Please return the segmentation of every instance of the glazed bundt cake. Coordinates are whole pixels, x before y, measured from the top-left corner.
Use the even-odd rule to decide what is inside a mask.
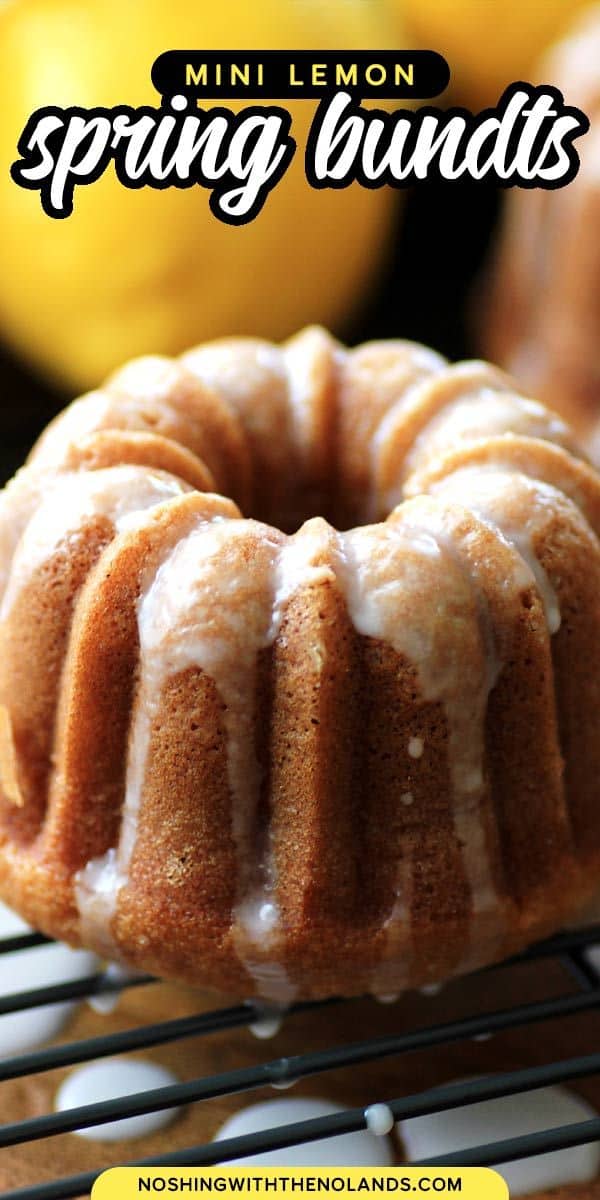
[[[562,413],[584,434],[592,420],[600,418],[600,6],[595,6],[580,17],[569,38],[555,47],[539,67],[539,80],[559,86],[568,102],[581,108],[591,119],[590,132],[579,142],[580,172],[569,186],[553,191],[513,189],[506,197],[501,233],[494,263],[491,294],[483,343],[485,353],[511,371],[522,386]]]
[[[130,364],[56,418],[0,501],[0,730],[1,798],[0,892],[29,922],[52,935],[168,978],[279,1002],[334,993],[391,992],[441,979],[505,956],[591,908],[600,892],[600,546],[600,481],[561,420],[518,393],[499,370],[479,362],[451,365],[427,348],[398,340],[348,350],[314,328],[279,347],[249,339],[219,341],[172,360],[151,357]]]

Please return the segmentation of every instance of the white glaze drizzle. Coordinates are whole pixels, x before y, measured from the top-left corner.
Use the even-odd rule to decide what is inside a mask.
[[[126,881],[126,875],[122,870],[117,850],[111,847],[102,855],[90,860],[75,876],[74,887],[74,897],[79,915],[82,940],[96,946],[106,958],[118,958],[118,948],[111,931],[111,924],[116,908],[118,892]]]
[[[413,736],[409,739],[407,748],[409,756],[414,759],[419,759],[422,757],[424,750],[424,742],[422,738],[415,736]]]
[[[304,471],[311,469],[315,435],[315,406],[320,402],[322,385],[319,373],[322,352],[327,353],[333,361],[336,353],[336,346],[321,329],[308,329],[284,346],[282,350],[282,360],[285,366],[288,386],[288,400],[295,443],[301,466]]]
[[[110,415],[114,408],[114,398],[106,390],[90,392],[71,403],[43,432],[33,451],[25,471],[53,468],[62,463],[72,446],[76,446],[87,436],[110,425]]]
[[[360,633],[383,640],[416,667],[422,699],[443,704],[449,731],[449,760],[455,801],[453,810],[456,832],[463,849],[463,861],[472,896],[473,912],[487,923],[498,907],[480,809],[484,788],[484,729],[488,698],[501,669],[495,653],[489,616],[475,580],[460,561],[443,508],[417,499],[398,510],[393,524],[384,525],[376,539],[367,527],[340,536],[345,566],[345,593],[353,624]],[[386,924],[393,938],[395,928],[409,919],[410,864],[405,861],[399,865],[395,902]],[[377,969],[371,989],[377,994],[393,991],[402,980],[399,964],[385,962]],[[429,597],[437,593],[440,597],[437,612],[422,603],[423,593]],[[462,669],[466,645],[473,665],[467,680]],[[455,623],[460,638],[452,640],[447,637],[448,621]],[[443,577],[444,587],[437,589],[436,582]],[[458,660],[451,652],[458,644]]]
[[[33,575],[53,553],[62,541],[75,534],[83,522],[101,516],[110,520],[117,533],[133,527],[144,510],[179,496],[190,490],[188,486],[167,473],[134,466],[120,466],[88,473],[59,475],[45,484],[42,503],[27,521],[31,504],[35,504],[37,485],[24,473],[18,486],[4,503],[3,514],[4,525],[15,516],[16,522],[10,538],[22,533],[13,555],[9,579],[4,591],[0,611],[0,621],[7,618],[14,602]],[[6,553],[3,546],[1,556]]]
[[[372,1133],[378,1137],[382,1137],[388,1134],[393,1130],[395,1122],[392,1111],[387,1104],[377,1103],[367,1107],[364,1114],[366,1127]]]
[[[103,992],[98,992],[89,996],[87,1002],[93,1011],[101,1015],[109,1015],[118,1007],[122,994],[122,988]],[[108,983],[125,984],[135,978],[136,972],[132,969],[115,962],[108,962],[103,974]]]
[[[259,1015],[248,1027],[251,1033],[259,1040],[269,1040],[274,1037],[280,1032],[286,1010],[265,1005],[258,1009]]]
[[[33,987],[37,988],[92,976],[97,966],[97,957],[86,951],[75,951],[59,942],[46,945],[7,953],[0,956],[0,995],[4,996]],[[74,1000],[23,1010],[0,1016],[0,1057],[8,1057],[36,1049],[59,1035],[79,1006]],[[10,937],[31,932],[30,928],[23,920],[4,905],[0,903],[0,937]]]
[[[492,437],[510,430],[511,434],[543,439],[558,444],[569,443],[569,430],[564,422],[536,401],[488,386],[466,395],[462,394],[436,414],[415,440],[404,464],[404,477],[420,470],[425,462],[435,458],[450,446],[456,446],[465,441]]]
[[[228,1166],[247,1165],[319,1166],[342,1162],[346,1166],[387,1166],[393,1164],[393,1154],[390,1140],[385,1135],[366,1131],[336,1136],[230,1161]],[[257,1103],[242,1109],[228,1118],[218,1131],[215,1140],[220,1141],[308,1120],[343,1113],[344,1107],[325,1100],[286,1097]]]
[[[584,1121],[597,1115],[590,1105],[579,1096],[561,1087],[550,1087],[473,1104],[441,1113],[406,1120],[399,1124],[399,1131],[410,1161],[439,1157],[483,1143],[490,1143],[555,1127]],[[497,1168],[508,1184],[512,1197],[592,1180],[600,1167],[600,1145],[596,1143],[503,1164]]]
[[[464,716],[456,711],[453,701],[450,705],[450,767],[455,791],[469,793],[483,788],[485,750],[484,737],[485,719],[489,697],[500,675],[501,667],[492,621],[485,596],[478,583],[476,571],[462,557],[456,542],[453,524],[454,515],[441,506],[431,505],[425,498],[420,506],[425,509],[427,527],[459,571],[473,602],[475,623],[477,627],[482,655],[481,674],[459,682],[459,694],[466,688],[476,693]],[[475,909],[495,906],[497,899],[496,892],[485,869],[483,880],[477,873],[475,865],[468,875],[477,881],[474,892]],[[464,828],[457,830],[464,845],[475,823],[469,817]],[[403,519],[410,518],[417,508],[407,504],[403,511]],[[480,844],[475,857],[487,858],[484,847]],[[465,701],[460,694],[455,703],[460,707]],[[463,677],[462,663],[457,669]]]
[[[24,466],[7,485],[0,494],[0,603],[5,592],[14,553],[24,529],[39,505],[45,488],[48,484],[48,477],[42,473]]]
[[[57,1090],[54,1103],[55,1112],[64,1112],[74,1108],[177,1084],[179,1080],[174,1074],[161,1065],[145,1060],[122,1057],[88,1063],[70,1072]],[[117,1141],[148,1136],[168,1126],[178,1116],[180,1109],[175,1107],[148,1113],[73,1131],[78,1135],[92,1141]]]
[[[506,390],[506,379],[500,371],[480,362],[467,362],[451,366],[442,358],[426,375],[412,380],[385,414],[375,432],[370,446],[372,491],[369,501],[369,515],[375,520],[380,512],[389,513],[402,501],[404,482],[409,472],[409,465],[417,442],[426,450],[428,430],[438,417],[456,402],[475,392],[492,394],[494,390]],[[402,449],[399,456],[395,435],[400,431],[403,435],[416,419],[416,432],[410,446],[401,438]],[[429,413],[432,393],[436,401],[434,414],[423,422],[423,405],[425,414]],[[442,407],[437,406],[440,388]]]
[[[301,589],[333,581],[335,575],[330,564],[324,560],[335,536],[329,526],[319,517],[304,524],[297,534],[284,540],[273,562],[270,624],[265,645],[272,646],[279,634],[286,607],[293,595]],[[238,904],[237,917],[250,941],[257,947],[264,947],[277,936],[280,924],[280,916],[276,903],[275,869],[272,846],[268,843],[263,849],[260,879]],[[282,1005],[288,1005],[294,997],[295,989],[283,968],[276,962],[259,961],[245,950],[243,958],[244,964],[255,982],[258,994]]]
[[[432,495],[440,495],[452,502],[467,496],[469,508],[481,521],[489,526],[503,541],[516,550],[522,562],[521,586],[525,588],[533,582],[537,588],[544,609],[549,635],[557,633],[561,623],[560,608],[556,593],[533,548],[533,538],[542,530],[558,507],[570,503],[564,495],[551,485],[514,472],[499,470],[490,464],[476,467],[466,467],[438,482],[431,489]]]
[[[253,338],[242,338],[220,340],[202,345],[184,354],[181,361],[184,368],[219,396],[233,414],[249,440],[250,446],[254,446],[275,477],[286,480],[296,468],[291,437],[292,415],[287,401],[288,383],[283,352],[279,346]]]
[[[264,960],[265,951],[275,943],[279,927],[272,858],[267,847],[260,880],[255,879],[252,841],[261,774],[254,752],[254,699],[257,656],[276,637],[277,625],[273,617],[276,568],[283,536],[251,522],[215,519],[203,522],[175,545],[143,591],[138,608],[141,671],[133,723],[119,846],[89,863],[78,876],[77,899],[83,924],[108,931],[116,909],[118,892],[127,882],[137,831],[152,728],[167,680],[190,668],[202,669],[215,683],[224,708],[229,786],[232,800],[232,829],[238,857],[238,901],[234,915],[233,935],[238,955],[252,978],[258,994],[283,1005],[293,999],[294,989],[278,962]],[[245,554],[252,554],[253,573],[245,569]]]
[[[594,944],[585,948],[583,955],[585,959],[595,972],[600,975],[600,944]],[[592,915],[592,918],[595,924],[599,914],[595,911]]]
[[[273,563],[271,617],[265,645],[273,645],[279,634],[286,607],[293,595],[301,589],[332,581],[335,577],[332,567],[324,560],[331,543],[332,531],[321,518],[315,518],[304,524],[297,534],[284,540]],[[263,860],[260,880],[238,905],[237,914],[246,934],[250,933],[256,946],[265,946],[278,930],[280,918],[275,899],[275,871],[272,846],[268,843],[263,849]],[[289,1004],[295,995],[295,989],[282,967],[276,962],[260,962],[245,953],[244,962],[257,986],[258,994],[283,1005]]]

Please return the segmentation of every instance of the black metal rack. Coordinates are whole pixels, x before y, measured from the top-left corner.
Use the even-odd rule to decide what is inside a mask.
[[[600,1007],[600,977],[585,955],[586,948],[600,941],[600,926],[561,935],[535,947],[513,962],[558,958],[566,964],[577,985],[576,990],[560,996],[480,1014],[468,1014],[460,1019],[284,1058],[277,1058],[246,1067],[104,1102],[0,1126],[0,1149],[127,1117],[317,1075],[340,1068],[384,1059],[589,1011]],[[75,1064],[249,1025],[261,1015],[252,1004],[243,1004],[55,1046],[7,1059],[0,1063],[0,1082]],[[439,1112],[481,1101],[600,1074],[600,1053],[589,1054],[433,1088],[402,1097],[383,1100],[397,1120]],[[232,1139],[182,1149],[156,1159],[143,1159],[133,1165],[207,1165],[365,1129],[365,1108],[357,1107],[335,1114]],[[463,1151],[418,1165],[489,1165],[600,1140],[599,1118]],[[88,978],[14,994],[0,999],[0,1015],[52,1003],[150,984],[148,975],[120,981],[96,973]],[[100,1169],[4,1193],[6,1200],[64,1200],[88,1193]],[[47,940],[35,933],[0,940],[0,954],[42,945]],[[292,1014],[348,1002],[332,1001],[293,1005]]]

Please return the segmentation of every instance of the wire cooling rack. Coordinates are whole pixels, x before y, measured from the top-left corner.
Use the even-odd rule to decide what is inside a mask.
[[[564,995],[481,1014],[471,1013],[454,1020],[283,1058],[81,1107],[0,1126],[0,1149],[129,1117],[324,1074],[335,1069],[354,1066],[591,1011],[600,1006],[600,977],[584,951],[600,941],[599,926],[561,935],[536,946],[512,963],[555,958],[567,965],[577,987]],[[0,1082],[111,1056],[250,1025],[265,1014],[246,1003],[38,1050],[0,1061]],[[600,1052],[440,1086],[397,1098],[382,1098],[397,1120],[445,1111],[473,1103],[600,1074]],[[194,1146],[127,1165],[213,1165],[249,1155],[366,1129],[365,1108],[358,1108],[222,1141]],[[600,1140],[600,1118],[464,1150],[416,1165],[491,1165]],[[150,984],[149,975],[122,980],[96,973],[86,978],[0,997],[0,1015]],[[63,1200],[88,1194],[100,1169],[6,1192],[4,1200]],[[0,939],[0,954],[33,948],[48,942],[42,935],[34,933]],[[350,1001],[334,1000],[293,1005],[289,1014],[316,1010]]]

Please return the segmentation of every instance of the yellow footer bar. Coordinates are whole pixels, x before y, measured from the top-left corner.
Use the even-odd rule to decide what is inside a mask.
[[[186,1197],[202,1196],[206,1200],[244,1200],[247,1196],[262,1200],[299,1200],[303,1197],[346,1197],[367,1199],[392,1196],[455,1197],[459,1200],[508,1200],[508,1186],[498,1173],[488,1168],[422,1168],[410,1167],[376,1168],[295,1168],[291,1167],[249,1168],[210,1167],[206,1168],[112,1168],[103,1173],[93,1186],[92,1200],[131,1200],[157,1196]]]

